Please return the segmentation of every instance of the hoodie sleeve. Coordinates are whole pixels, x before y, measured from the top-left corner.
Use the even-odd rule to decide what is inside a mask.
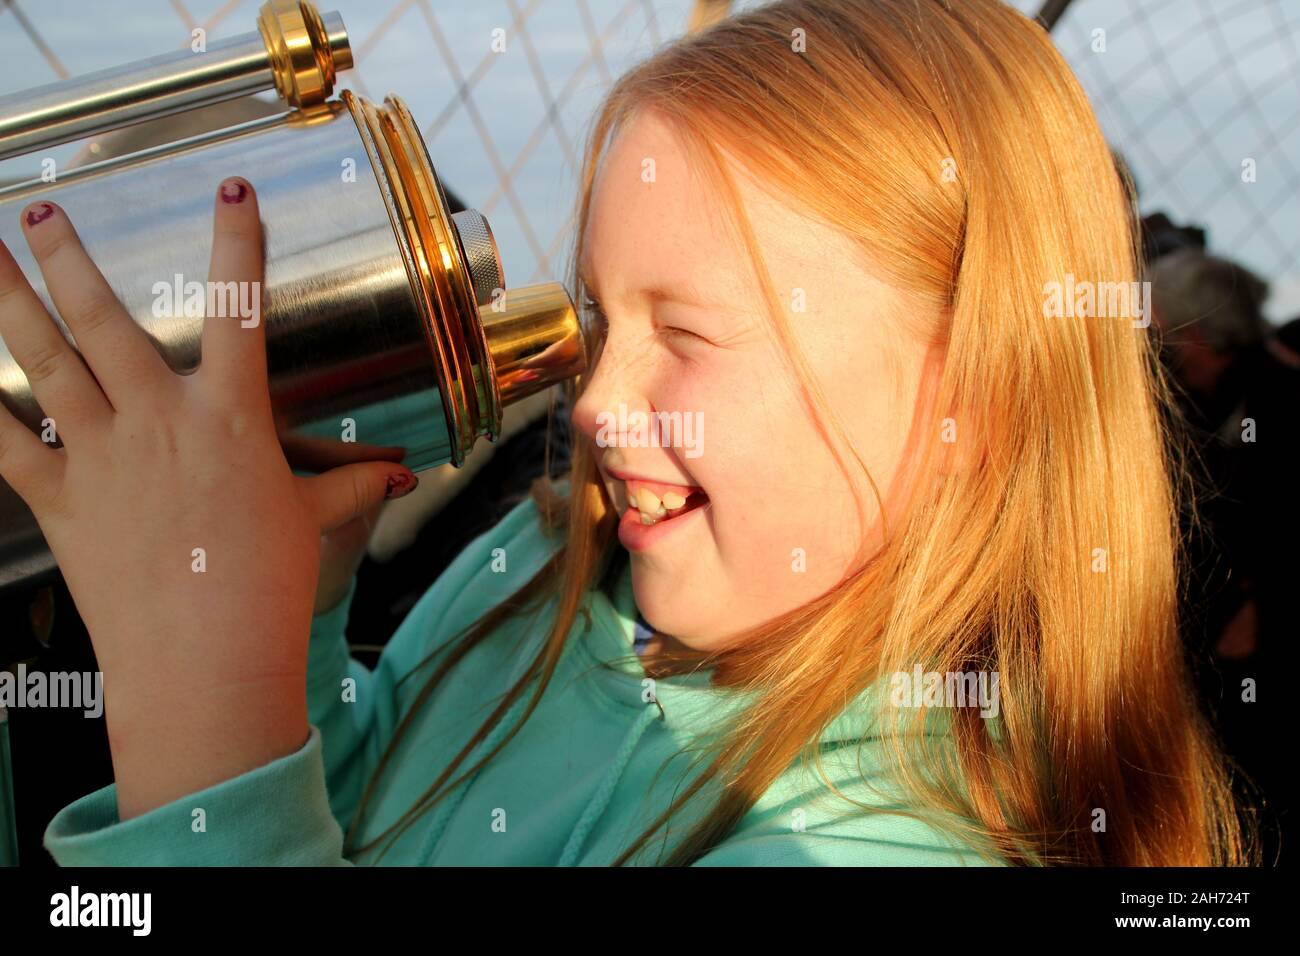
[[[344,630],[356,586],[354,577],[343,600],[336,607],[312,619],[307,668],[308,739],[298,751],[123,822],[118,819],[115,783],[78,799],[60,811],[47,827],[43,844],[61,866],[174,865],[344,865],[342,822],[370,729],[376,724],[374,703],[383,696],[375,675],[350,657]]]
[[[342,831],[331,814],[325,787],[320,730],[313,726],[305,744],[299,751],[123,822],[118,819],[115,783],[70,803],[56,815],[45,831],[45,846],[60,866],[216,866],[250,864],[271,866],[288,865],[348,865],[342,854]]]
[[[397,719],[392,654],[382,654],[374,672],[352,657],[344,632],[357,585],[354,577],[343,600],[336,607],[313,619],[307,671],[308,721],[320,729],[323,767],[331,812],[341,828],[347,828],[369,770],[379,759],[380,749],[391,735]]]

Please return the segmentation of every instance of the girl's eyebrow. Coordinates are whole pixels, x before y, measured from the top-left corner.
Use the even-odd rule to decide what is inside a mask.
[[[679,289],[663,285],[651,285],[633,291],[632,297],[643,297],[652,302],[663,302],[672,301],[685,305],[717,312],[731,311],[729,307],[719,302],[711,301],[708,297],[702,296],[692,285]],[[607,305],[594,281],[590,279],[591,274],[584,263],[579,266],[578,278],[584,287],[592,293],[593,297]]]

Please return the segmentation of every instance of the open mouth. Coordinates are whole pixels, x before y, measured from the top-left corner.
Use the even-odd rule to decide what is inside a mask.
[[[709,501],[707,494],[700,487],[674,485],[637,480],[625,481],[630,510],[635,509],[639,514],[640,523],[644,525],[660,524],[699,508]]]

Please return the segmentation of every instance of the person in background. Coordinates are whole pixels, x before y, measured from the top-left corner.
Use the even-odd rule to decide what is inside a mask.
[[[1294,492],[1300,476],[1300,356],[1262,315],[1269,289],[1265,281],[1239,264],[1211,255],[1195,243],[1184,243],[1150,263],[1154,315],[1163,340],[1162,359],[1180,385],[1187,446],[1199,473],[1201,487],[1195,516],[1184,515],[1191,571],[1183,627],[1200,668],[1201,683],[1226,745],[1264,794],[1266,812],[1265,853],[1275,855],[1290,803],[1269,736],[1281,718],[1280,690],[1267,679],[1288,671],[1289,648],[1300,628],[1295,589],[1300,582],[1300,525]]]

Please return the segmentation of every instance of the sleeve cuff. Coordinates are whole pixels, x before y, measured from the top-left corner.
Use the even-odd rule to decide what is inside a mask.
[[[296,752],[123,822],[117,814],[116,784],[109,785],[68,804],[52,819],[44,835],[44,845],[60,866],[112,866],[347,865],[342,856],[343,834],[328,805],[320,731],[313,723],[307,742]]]

